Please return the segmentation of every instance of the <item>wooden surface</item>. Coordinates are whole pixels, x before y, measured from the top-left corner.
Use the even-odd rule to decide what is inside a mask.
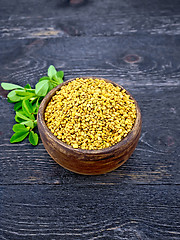
[[[69,172],[61,167],[52,160],[43,147],[42,142],[36,147],[31,146],[27,140],[19,144],[10,144],[9,140],[13,132],[14,117],[13,104],[7,103],[6,96],[7,92],[0,89],[1,98],[0,117],[0,159],[1,163],[0,174],[0,240],[18,240],[22,239],[45,240],[68,239],[105,240],[174,239],[180,239],[179,202],[180,193],[179,188],[180,179],[179,172],[180,148],[180,40],[180,0],[153,0],[149,1],[133,0],[107,0],[97,1],[73,0],[9,1],[1,0],[0,9],[0,80],[24,85],[29,82],[33,85],[45,74],[49,65],[54,64],[57,69],[65,71],[65,80],[73,77],[93,75],[110,79],[125,87],[137,100],[141,109],[143,122],[142,133],[138,146],[130,159],[117,170],[102,176],[83,176]]]

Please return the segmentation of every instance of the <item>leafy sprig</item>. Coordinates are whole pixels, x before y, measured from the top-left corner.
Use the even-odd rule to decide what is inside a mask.
[[[25,87],[20,86],[16,84],[8,83],[4,83],[6,82],[1,83],[1,87],[5,90],[9,90],[8,98],[8,102],[15,103],[14,108],[16,113],[15,118],[16,123],[11,130],[15,131],[10,140],[11,143],[20,142],[24,140],[25,138],[29,136],[29,141],[32,145],[37,146],[39,138],[37,133],[33,132],[37,125],[37,115],[39,107],[41,102],[48,92],[58,85],[63,82],[64,72],[60,71],[57,72],[54,66],[50,65],[48,69],[48,76],[45,76],[39,79],[39,82],[35,85],[35,89],[32,89],[28,83]]]

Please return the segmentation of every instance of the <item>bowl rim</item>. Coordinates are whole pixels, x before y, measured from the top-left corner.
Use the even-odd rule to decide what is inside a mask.
[[[90,155],[96,154],[100,155],[105,153],[109,153],[115,151],[120,148],[127,147],[129,142],[131,144],[132,140],[134,137],[133,131],[141,131],[141,127],[142,121],[141,116],[141,112],[138,104],[134,97],[123,87],[119,84],[111,80],[100,77],[88,76],[79,76],[81,77],[72,78],[65,81],[60,84],[54,88],[45,96],[40,105],[38,110],[37,119],[37,125],[41,124],[43,128],[44,131],[47,131],[48,137],[49,137],[59,145],[60,145],[66,149],[77,153],[84,153]],[[44,116],[44,112],[47,105],[51,99],[62,86],[66,85],[70,82],[77,79],[77,78],[81,78],[84,79],[89,78],[96,79],[100,79],[119,87],[122,89],[125,89],[126,93],[131,96],[129,98],[133,99],[136,107],[136,119],[132,129],[131,130],[124,139],[123,139],[119,142],[109,147],[101,149],[91,150],[84,149],[78,148],[74,148],[66,143],[57,138],[54,134],[50,131],[45,122]],[[140,126],[139,130],[138,126]]]

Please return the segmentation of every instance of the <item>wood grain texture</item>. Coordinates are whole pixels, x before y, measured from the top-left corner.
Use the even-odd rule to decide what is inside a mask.
[[[90,75],[102,77],[118,82],[125,87],[129,85],[134,87],[150,85],[159,87],[164,86],[179,86],[180,68],[179,58],[180,46],[180,36],[159,36],[139,35],[133,36],[99,37],[66,38],[58,39],[48,39],[44,40],[40,39],[26,40],[0,40],[1,53],[0,60],[3,64],[0,65],[1,77],[1,81],[9,81],[25,85],[28,81],[33,85],[38,81],[39,77],[45,75],[50,64],[54,64],[56,68],[65,70],[65,79],[81,76],[86,76]],[[128,60],[128,56],[132,54],[140,59],[135,64]]]
[[[70,239],[100,240],[125,239],[129,240],[160,239],[166,239],[179,240],[179,218],[178,211],[179,207],[178,196],[178,187],[165,185],[163,186],[133,186],[129,185],[109,186],[104,186],[100,185],[95,187],[94,185],[84,186],[83,182],[78,186],[67,185],[65,186],[21,186],[20,190],[18,186],[1,186],[1,203],[4,206],[1,212],[0,222],[1,226],[0,230],[1,234],[1,239],[6,240],[12,239],[15,240],[39,239],[64,240]]]
[[[2,0],[1,9],[0,14],[1,12],[0,26],[1,24],[0,33],[1,39],[13,39],[50,38],[57,38],[73,36],[115,36],[119,35],[140,33],[178,35],[180,32],[180,4],[178,0],[168,1],[150,1],[146,0],[142,2],[141,0],[135,1],[131,0],[123,1],[116,0],[112,1],[106,0],[101,1],[89,0],[90,1],[84,0],[82,5],[77,8],[72,7],[71,1],[65,0],[56,0],[52,2],[48,2],[47,0],[38,1],[32,0],[30,4],[27,0],[17,4],[15,0],[10,2]]]
[[[121,167],[113,172],[100,176],[82,176],[70,172],[62,168],[51,159],[41,143],[35,148],[29,144],[27,140],[20,144],[10,144],[9,139],[13,133],[11,129],[14,122],[14,113],[12,104],[7,103],[6,98],[7,92],[0,89],[0,186],[0,239],[5,240],[57,240],[61,239],[114,240],[161,240],[172,239],[176,240],[180,238],[179,203],[179,190],[180,126],[180,104],[180,0],[158,0],[126,0],[104,0],[100,1],[90,0],[67,0],[13,1],[1,0],[0,15],[0,80],[19,84],[25,86],[28,81],[33,86],[41,76],[45,75],[49,65],[54,64],[57,69],[65,71],[65,80],[75,77],[92,75],[107,78],[118,83],[130,91],[140,105],[143,120],[142,133],[138,146],[130,159]]]

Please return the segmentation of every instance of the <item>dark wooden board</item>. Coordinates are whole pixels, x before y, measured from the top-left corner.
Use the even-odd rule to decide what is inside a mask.
[[[54,64],[57,69],[61,69],[65,71],[65,79],[72,78],[78,76],[98,76],[108,78],[115,81],[119,81],[124,86],[130,85],[136,87],[150,85],[155,87],[179,85],[180,69],[180,36],[160,36],[154,35],[150,37],[148,33],[144,35],[105,37],[77,37],[54,39],[41,39],[11,40],[0,40],[0,46],[1,50],[0,63],[1,81],[9,81],[25,85],[28,81],[33,85],[37,82],[40,77],[46,74],[49,65]]]
[[[91,0],[56,0],[52,1],[42,0],[37,2],[36,0],[16,2],[18,1],[9,1],[1,0],[0,21],[0,39],[9,39],[16,38],[20,39],[29,38],[54,38],[74,36],[112,36],[128,34],[144,33],[155,34],[161,34],[176,35],[180,33],[180,17],[179,13],[180,7],[180,2],[177,0],[169,1],[144,0],[143,2],[140,0],[136,1],[132,0],[122,1],[116,0],[112,1],[106,0],[101,1]]]
[[[25,240],[30,239],[34,240],[39,239],[63,240],[86,239],[101,239],[106,240],[119,239],[132,240],[157,239],[162,240],[166,239],[179,240],[179,217],[178,213],[179,207],[177,186],[168,185],[160,186],[133,186],[129,184],[116,186],[104,185],[99,185],[95,186],[91,183],[86,187],[83,182],[76,187],[69,184],[62,186],[27,186],[1,186],[1,204],[3,204],[0,220],[0,236],[2,240]]]
[[[127,240],[159,240],[180,239],[179,218],[179,192],[180,124],[179,120],[180,110],[180,0],[158,0],[129,0],[125,1],[117,0],[112,1],[108,0],[56,0],[52,1],[42,0],[7,1],[1,0],[0,9],[0,82],[10,82],[24,85],[29,82],[33,86],[41,76],[45,75],[49,65],[53,64],[59,70],[65,70],[65,80],[75,77],[92,75],[107,78],[120,84],[129,90],[139,103],[142,113],[143,124],[141,137],[138,145],[132,157],[120,168],[110,173],[99,176],[83,176],[69,172],[58,165],[50,158],[41,143],[35,148],[29,144],[27,140],[19,144],[10,144],[9,139],[13,133],[11,129],[14,122],[13,104],[7,103],[6,97],[7,93],[0,88],[0,197],[0,240],[42,240],[68,240],[73,239],[110,240],[114,239]]]

